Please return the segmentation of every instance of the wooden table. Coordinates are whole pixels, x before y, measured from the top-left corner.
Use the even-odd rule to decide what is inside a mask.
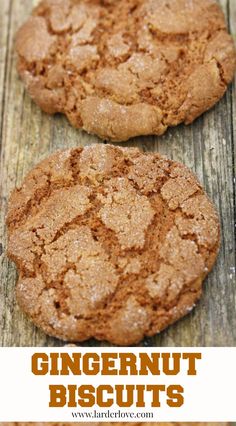
[[[203,296],[200,302],[192,313],[159,335],[143,341],[141,346],[236,346],[236,309],[234,219],[235,183],[233,170],[235,162],[234,149],[236,126],[235,84],[229,88],[224,98],[209,112],[205,114],[188,127],[182,126],[170,129],[163,137],[140,137],[128,142],[128,146],[137,146],[148,151],[157,151],[169,157],[184,163],[195,172],[216,205],[221,216],[222,244],[217,263],[213,271],[205,282]],[[97,138],[72,128],[64,117],[58,115],[53,117],[43,113],[29,98],[16,72],[16,55],[13,49],[15,31],[27,17],[36,1],[28,0],[0,0],[0,118],[2,174],[1,180],[2,186],[1,266],[0,307],[0,346],[62,346],[63,342],[50,338],[33,326],[18,307],[15,297],[15,284],[17,277],[15,266],[5,257],[6,245],[6,238],[4,221],[9,193],[15,186],[20,184],[26,173],[38,162],[57,149],[97,142]],[[236,0],[221,0],[220,2],[226,14],[231,32],[236,35]],[[106,345],[106,342],[97,342],[92,340],[82,345]]]

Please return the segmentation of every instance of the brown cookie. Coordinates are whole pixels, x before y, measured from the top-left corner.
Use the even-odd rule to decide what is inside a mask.
[[[138,135],[163,134],[169,126],[173,126],[183,122],[187,124],[213,106],[223,95],[233,77],[235,69],[235,51],[233,41],[227,30],[223,13],[215,0],[155,0],[43,0],[17,34],[16,39],[16,48],[19,56],[18,69],[30,95],[43,110],[49,113],[63,112],[75,127],[81,128],[102,138],[116,141],[125,140]]]
[[[95,422],[91,423],[87,422],[74,423],[68,422],[53,423],[53,422],[42,423],[16,422],[14,423],[0,423],[0,426],[43,426],[72,426],[76,425],[83,426],[112,426],[110,425],[117,426],[230,426],[230,423],[220,422],[190,422],[192,423],[184,422],[128,422]]]
[[[214,264],[219,246],[219,222],[214,208],[194,175],[183,165],[152,153],[143,153],[135,148],[123,148],[100,144],[55,153],[32,170],[25,179],[21,188],[14,191],[10,199],[7,222],[9,234],[9,256],[16,264],[19,271],[19,280],[17,286],[17,298],[22,308],[46,333],[68,341],[82,341],[93,337],[121,345],[137,344],[144,336],[152,336],[192,310],[201,293],[203,280]]]

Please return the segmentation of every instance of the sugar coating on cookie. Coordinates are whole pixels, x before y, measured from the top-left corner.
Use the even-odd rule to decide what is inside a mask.
[[[7,221],[9,236],[8,255],[16,263],[19,273],[17,288],[17,298],[23,310],[47,333],[67,341],[82,341],[92,337],[121,345],[137,344],[144,336],[152,336],[189,312],[201,295],[203,280],[214,264],[219,246],[219,222],[215,209],[192,172],[183,165],[165,158],[156,153],[144,153],[136,148],[123,148],[99,144],[55,153],[34,168],[26,177],[21,187],[13,192],[10,199]]]
[[[228,34],[223,13],[215,0],[97,0],[43,0],[25,24],[19,30],[16,37],[16,49],[18,53],[18,69],[29,93],[36,103],[45,111],[49,113],[63,112],[75,127],[83,129],[102,138],[115,141],[126,140],[134,136],[151,134],[162,135],[168,127],[184,122],[186,125],[210,108],[222,97],[234,75],[236,60],[235,50],[232,37]]]

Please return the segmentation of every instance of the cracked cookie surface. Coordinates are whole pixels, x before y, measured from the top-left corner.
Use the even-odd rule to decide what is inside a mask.
[[[211,107],[222,97],[234,75],[235,67],[235,50],[232,38],[227,32],[224,16],[218,4],[213,0],[61,0],[43,0],[16,35],[16,47],[18,54],[18,69],[29,93],[36,103],[45,111],[49,113],[61,112],[65,114],[73,125],[105,139],[118,141],[125,140],[135,136],[152,134],[162,135],[168,127],[184,122],[188,124]]]
[[[152,336],[189,312],[201,295],[203,280],[214,264],[219,246],[219,222],[215,210],[195,176],[184,165],[167,159],[156,153],[144,153],[135,148],[122,148],[109,145],[97,144],[90,146],[57,152],[43,161],[27,175],[21,187],[13,192],[10,199],[7,221],[9,237],[8,254],[16,264],[19,272],[17,287],[17,298],[22,308],[46,333],[67,341],[82,341],[93,337],[120,345],[136,344],[145,336]]]

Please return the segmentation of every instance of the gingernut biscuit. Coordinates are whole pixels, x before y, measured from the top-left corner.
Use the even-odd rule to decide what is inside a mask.
[[[182,122],[188,124],[214,105],[224,94],[235,72],[235,51],[233,41],[227,30],[223,13],[216,1],[210,0],[43,0],[25,24],[19,30],[16,37],[16,49],[18,53],[18,70],[27,90],[36,103],[45,111],[51,114],[59,112],[65,114],[73,125],[108,140],[123,141],[138,135],[162,135],[169,126],[174,126]]]
[[[20,189],[16,189],[10,198],[7,222],[9,234],[8,255],[16,264],[19,271],[19,279],[17,285],[17,299],[23,310],[48,334],[70,342],[83,341],[92,337],[121,345],[137,344],[144,336],[152,336],[191,311],[201,294],[203,281],[215,262],[219,245],[219,221],[214,208],[195,176],[183,165],[165,158],[156,153],[144,153],[136,148],[123,148],[100,144],[55,153],[38,165],[27,175]]]

